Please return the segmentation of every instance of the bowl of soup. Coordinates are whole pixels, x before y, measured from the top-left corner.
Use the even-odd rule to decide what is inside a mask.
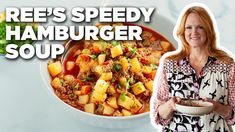
[[[108,41],[102,40],[83,40],[79,41],[69,40],[63,43],[73,45],[73,46],[68,54],[68,51],[62,62],[60,57],[53,60],[43,61],[40,62],[40,71],[47,90],[58,105],[68,110],[79,120],[88,124],[95,126],[107,128],[127,128],[141,125],[150,122],[149,119],[150,99],[153,92],[153,83],[155,75],[157,71],[160,59],[166,52],[174,51],[176,47],[172,40],[173,25],[171,21],[162,16],[159,15],[155,17],[156,23],[152,24],[151,23],[145,24],[115,23],[107,24],[114,27],[120,25],[133,25],[140,26],[143,32],[141,33],[142,40],[120,41],[112,40]],[[99,24],[96,26],[104,26],[104,24]],[[168,25],[167,27],[163,25]]]
[[[179,113],[180,112],[184,114],[196,116],[201,116],[207,114],[208,114],[212,111],[213,107],[213,104],[212,103],[200,100],[193,100],[189,99],[187,100],[183,100],[179,103],[176,104],[175,107],[176,105],[176,109]]]

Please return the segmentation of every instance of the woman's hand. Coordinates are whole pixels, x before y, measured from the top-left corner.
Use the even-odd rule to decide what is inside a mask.
[[[159,111],[159,115],[164,119],[166,119],[170,118],[174,111],[176,111],[175,104],[180,102],[181,100],[181,98],[174,96],[173,97],[163,104],[159,106],[158,111]]]
[[[181,100],[181,98],[174,96],[165,103],[169,103],[167,104],[171,107],[169,107],[172,111],[176,111],[175,104],[180,102]]]
[[[213,100],[214,99],[208,98],[204,98],[206,99],[202,99],[205,101],[210,102],[213,104],[213,108],[211,112],[213,112],[220,115],[221,116],[225,118],[229,116],[230,116],[232,110],[230,106],[228,105],[224,105],[218,102]]]

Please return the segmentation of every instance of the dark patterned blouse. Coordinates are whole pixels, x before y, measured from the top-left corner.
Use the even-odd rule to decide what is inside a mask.
[[[154,88],[156,88],[157,92],[153,98],[153,113],[152,111],[154,123],[164,126],[163,131],[175,132],[176,131],[199,132],[197,131],[208,132],[228,132],[232,131],[230,126],[235,124],[235,114],[234,116],[235,108],[235,64],[225,64],[215,58],[209,57],[207,63],[202,69],[199,76],[197,76],[195,71],[190,64],[187,57],[184,59],[178,62],[170,60],[165,61],[163,65],[160,67],[154,83]],[[216,101],[220,102],[221,104],[228,105],[232,106],[232,112],[231,116],[225,118],[217,114],[213,113],[207,115],[199,116],[193,116],[182,114],[184,113],[175,112],[170,119],[165,120],[160,117],[157,110],[158,106],[164,103],[169,100],[173,96],[177,96],[183,98],[198,99],[207,98],[211,98]]]

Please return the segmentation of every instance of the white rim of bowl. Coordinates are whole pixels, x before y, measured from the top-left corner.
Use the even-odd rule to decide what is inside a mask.
[[[199,106],[202,107],[210,107],[214,105],[210,102],[198,100],[199,101],[195,100],[197,102],[201,101],[199,102],[201,103],[205,103],[209,105],[207,106]],[[184,105],[177,103],[175,104],[181,107],[185,107],[196,108],[196,106],[190,106]]]

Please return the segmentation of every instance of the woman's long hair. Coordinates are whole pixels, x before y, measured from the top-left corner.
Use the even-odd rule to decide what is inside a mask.
[[[231,63],[233,62],[233,58],[232,58],[225,52],[221,50],[217,47],[216,40],[216,34],[211,17],[205,9],[199,6],[194,6],[190,8],[186,10],[186,11],[183,15],[179,26],[177,31],[177,35],[180,40],[181,40],[182,44],[182,48],[180,52],[167,57],[167,59],[178,61],[184,58],[189,56],[190,52],[190,47],[185,38],[185,26],[186,20],[189,14],[192,13],[198,14],[202,23],[202,25],[206,33],[207,38],[205,42],[205,47],[207,50],[209,56],[212,57],[216,58],[221,61],[225,63]]]

